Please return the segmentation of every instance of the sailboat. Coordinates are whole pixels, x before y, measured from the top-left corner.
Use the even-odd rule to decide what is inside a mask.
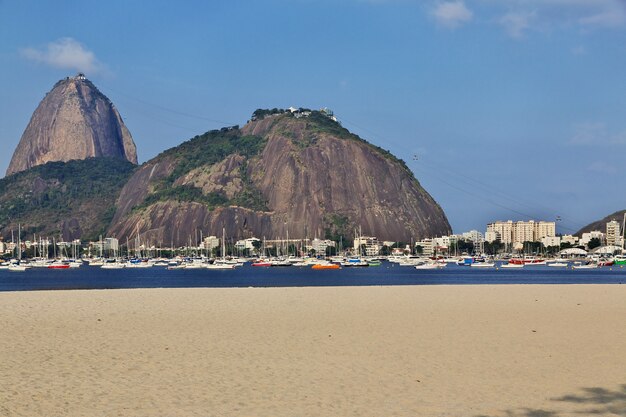
[[[212,264],[207,264],[206,267],[208,269],[223,269],[221,270],[230,269],[234,269],[237,264],[233,263],[227,263],[225,256],[226,256],[225,243],[225,228],[223,228],[222,247],[222,257],[219,261],[217,260]]]
[[[624,253],[624,242],[626,238],[626,234],[624,229],[626,225],[626,213],[624,213],[623,224],[622,222],[621,244],[622,252],[620,255],[616,255],[614,258],[614,265],[622,267],[626,264],[626,256]]]
[[[17,252],[18,258],[17,263],[13,263],[13,262],[9,264],[8,270],[14,272],[24,272],[28,267],[28,266],[22,263],[21,260],[22,251],[21,246],[21,224],[18,224],[18,239]]]

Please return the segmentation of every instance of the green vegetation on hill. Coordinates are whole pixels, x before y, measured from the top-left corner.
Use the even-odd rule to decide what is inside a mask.
[[[25,236],[34,233],[58,237],[62,233],[61,224],[73,220],[79,223],[83,239],[94,239],[107,228],[115,212],[115,202],[122,188],[135,169],[135,165],[125,160],[113,158],[91,158],[84,160],[78,160],[67,162],[52,162],[0,179],[0,233],[5,237],[10,236],[11,230],[17,230],[17,224],[21,223]]]
[[[417,181],[411,171],[403,160],[396,157],[389,151],[373,144],[363,139],[342,126],[339,122],[333,120],[321,111],[312,111],[308,119],[312,122],[307,126],[314,132],[318,132],[332,135],[339,138],[358,141],[375,150],[385,158],[400,165],[405,168],[415,181]]]
[[[175,157],[177,161],[177,166],[167,180],[173,183],[178,178],[196,168],[202,166],[210,166],[223,160],[228,156],[234,154],[239,154],[248,158],[259,154],[265,146],[266,140],[257,136],[242,136],[239,129],[232,128],[230,129],[214,130],[193,138],[172,149],[165,151],[162,155]]]
[[[222,206],[234,205],[258,211],[268,211],[266,201],[260,192],[252,183],[247,174],[247,161],[241,166],[240,175],[244,185],[244,190],[231,199],[220,193],[214,192],[206,194],[199,188],[190,185],[178,186],[174,185],[177,180],[196,168],[207,167],[220,162],[230,155],[237,154],[244,156],[247,160],[259,154],[265,147],[267,139],[259,136],[249,135],[244,136],[237,126],[206,132],[160,154],[157,158],[173,158],[176,165],[171,175],[152,184],[152,191],[134,210],[142,210],[157,202],[165,201],[196,202],[206,205],[209,210]],[[385,158],[403,166],[412,177],[416,181],[404,161],[395,157],[388,151],[372,144],[352,133],[331,118],[323,111],[312,111],[304,108],[298,110],[299,114],[309,114],[299,118],[306,125],[304,138],[297,139],[287,125],[277,128],[286,130],[281,133],[292,139],[297,147],[304,148],[314,145],[319,135],[324,134],[343,139],[358,141],[374,150]],[[253,113],[252,120],[260,120],[271,115],[278,115],[282,118],[294,119],[295,115],[286,110],[276,108],[274,109],[258,109]]]
[[[253,185],[247,175],[247,163],[244,163],[240,170],[241,178],[244,184],[244,190],[232,199],[228,199],[225,195],[215,192],[204,194],[201,189],[190,185],[174,186],[175,181],[196,168],[204,166],[210,166],[222,161],[227,157],[234,154],[242,155],[248,159],[260,153],[266,145],[267,140],[257,136],[243,136],[237,126],[207,132],[162,153],[159,157],[168,157],[176,159],[176,167],[170,175],[156,184],[153,191],[135,210],[141,210],[157,202],[172,200],[184,202],[192,201],[204,204],[211,210],[220,206],[235,205],[255,210],[267,210],[266,204],[261,194]]]

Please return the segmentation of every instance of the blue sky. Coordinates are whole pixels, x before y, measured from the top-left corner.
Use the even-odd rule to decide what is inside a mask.
[[[0,138],[3,150],[0,157],[0,173],[4,171],[35,107],[57,80],[81,70],[116,104],[135,140],[141,163],[197,134],[225,125],[244,124],[256,108],[290,107],[332,108],[345,127],[405,160],[420,181],[446,211],[455,232],[485,228],[486,223],[494,220],[553,219],[560,215],[559,230],[565,234],[626,206],[624,188],[626,140],[626,0],[350,0],[186,1],[65,1],[53,2],[0,0]]]

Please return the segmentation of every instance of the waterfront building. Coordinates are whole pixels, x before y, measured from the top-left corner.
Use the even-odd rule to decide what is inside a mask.
[[[94,242],[89,242],[90,250],[99,255],[102,254],[106,254],[110,255],[119,253],[119,240],[116,238],[104,238],[106,239]],[[80,240],[76,240],[72,242],[58,242],[56,246],[67,248],[71,247],[73,245],[80,245]]]
[[[565,235],[561,236],[561,243],[567,243],[571,245],[571,246],[575,246],[578,244],[579,240],[580,239],[576,236],[570,235]]]
[[[512,245],[519,248],[525,242],[541,242],[543,238],[556,236],[556,223],[554,222],[529,220],[531,221],[515,221],[509,220],[507,221],[498,221],[488,224],[486,234],[491,242],[498,239],[506,245]]]
[[[203,249],[211,251],[212,250],[220,246],[220,239],[215,236],[209,236],[203,239]]]
[[[535,241],[539,241],[546,237],[556,237],[556,222],[540,221],[539,222],[535,222],[534,227],[534,235]]]
[[[353,243],[354,252],[361,255],[361,248],[365,245],[365,256],[374,256],[378,255],[381,248],[381,246],[377,238],[378,237],[371,237],[361,236],[363,237],[358,237],[354,239],[354,245]]]
[[[492,243],[499,240],[501,238],[500,237],[497,232],[496,232],[492,230],[487,230],[485,234],[485,242],[490,243]]]
[[[600,231],[590,231],[592,232],[583,233],[579,241],[580,244],[585,246],[586,247],[588,246],[589,242],[593,239],[597,239],[603,244],[605,241],[605,234]]]
[[[506,245],[512,244],[513,240],[513,221],[509,220],[507,221],[497,221],[493,223],[490,223],[487,225],[486,236],[488,233],[490,238],[496,237],[491,242],[498,240],[502,243]]]
[[[544,247],[552,247],[557,246],[555,247],[560,247],[561,241],[561,237],[555,236],[546,236],[541,239],[541,243],[542,243]]]
[[[533,221],[526,222],[520,221],[514,223],[512,240],[514,247],[518,245],[523,245],[524,242],[533,242],[537,241],[535,238],[535,225]]]
[[[235,244],[235,248],[239,251],[247,250],[251,250],[251,251],[255,249],[255,245],[259,247],[260,247],[260,239],[253,237],[251,238],[244,239],[242,240],[238,240]],[[219,245],[219,241],[218,239],[218,243]]]
[[[417,241],[415,244],[415,248],[420,247],[421,249],[421,255],[426,256],[433,256],[435,251],[435,246],[433,240],[434,239],[422,239],[421,241]],[[416,250],[415,252],[419,253],[420,251]]]
[[[316,254],[325,254],[328,247],[334,247],[336,246],[336,242],[328,239],[324,240],[316,238],[311,241],[311,249],[315,251]]]
[[[621,229],[620,225],[617,221],[613,220],[606,223],[606,245],[618,246],[622,247],[622,242]]]
[[[462,239],[466,241],[472,242],[475,253],[482,253],[484,249],[484,244],[485,240],[484,235],[480,232],[476,230],[471,230],[471,231],[463,233],[461,236]]]

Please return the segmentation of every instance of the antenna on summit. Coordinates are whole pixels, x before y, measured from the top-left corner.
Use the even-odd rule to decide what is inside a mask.
[[[75,80],[79,80],[82,81],[86,80],[86,77],[84,73],[80,72],[74,77]]]

